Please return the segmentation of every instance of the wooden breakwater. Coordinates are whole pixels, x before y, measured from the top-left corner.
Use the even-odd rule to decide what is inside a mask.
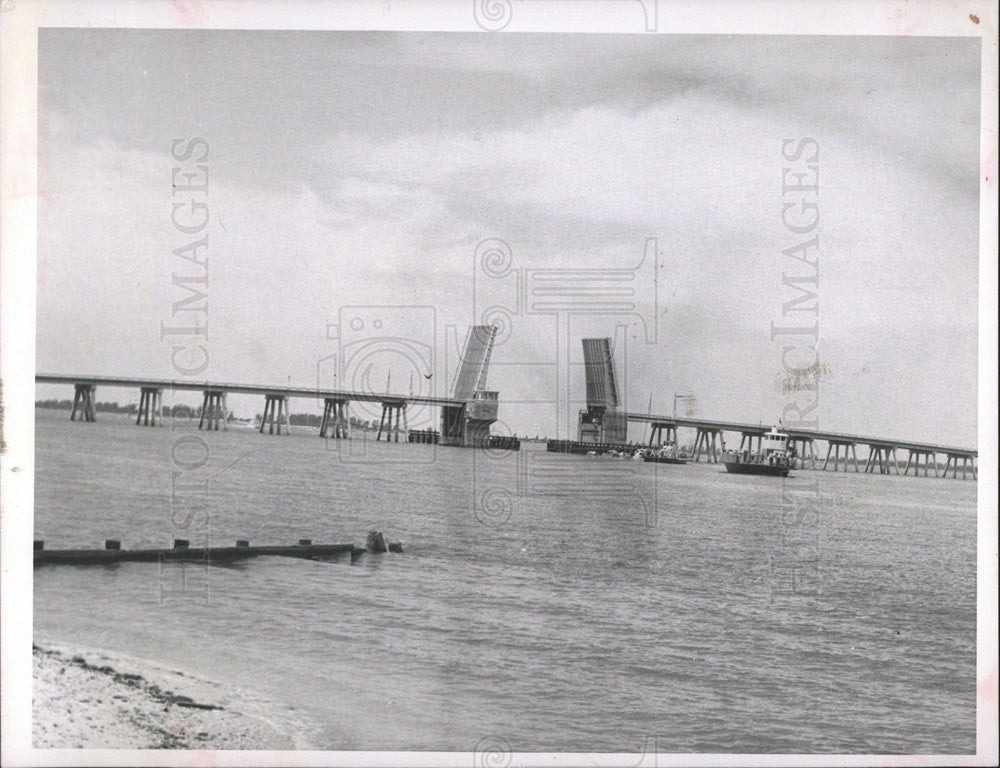
[[[407,438],[409,443],[435,444],[439,444],[440,435],[437,430],[429,429],[413,429],[408,432]]]
[[[177,539],[172,548],[122,550],[118,540],[106,540],[104,549],[76,549],[46,550],[43,541],[34,541],[34,565],[57,564],[96,565],[126,562],[155,562],[160,561],[193,562],[224,564],[264,556],[278,556],[314,560],[333,560],[348,559],[352,562],[367,551],[352,544],[314,544],[308,539],[302,539],[295,545],[250,546],[248,541],[239,539],[233,547],[190,547],[188,541]]]
[[[439,431],[431,429],[413,429],[408,432],[407,437],[408,443],[435,444],[440,444],[440,435]],[[520,441],[517,437],[500,435],[490,435],[487,442],[487,447],[495,449],[515,450],[516,451],[520,449]]]
[[[613,451],[617,453],[632,453],[642,446],[633,444],[615,443],[597,443],[566,440],[548,440],[545,445],[548,452],[583,454],[593,452],[599,455]]]
[[[490,435],[488,442],[488,448],[519,451],[520,447],[520,439],[514,436],[494,435]]]

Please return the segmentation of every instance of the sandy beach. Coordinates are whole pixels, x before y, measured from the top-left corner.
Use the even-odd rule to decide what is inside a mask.
[[[32,740],[35,748],[227,749],[303,749],[301,732],[295,727],[296,712],[286,712],[271,703],[150,662],[94,651],[78,652],[48,644],[33,646]]]

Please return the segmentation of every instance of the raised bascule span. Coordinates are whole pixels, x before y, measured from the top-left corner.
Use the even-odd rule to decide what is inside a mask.
[[[455,382],[454,395],[450,402],[442,406],[440,441],[442,445],[459,445],[473,447],[489,447],[490,426],[497,420],[499,395],[497,391],[486,390],[488,369],[497,330],[494,325],[476,325],[469,329]]]
[[[582,340],[583,346],[586,387],[586,409],[581,411],[579,417],[579,439],[583,442],[608,443],[625,443],[627,439],[627,418],[625,413],[619,411],[619,397],[609,338],[586,338]]]

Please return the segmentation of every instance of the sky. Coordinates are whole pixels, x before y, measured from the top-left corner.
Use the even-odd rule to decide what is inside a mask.
[[[812,404],[819,429],[968,446],[976,445],[980,51],[978,38],[224,31],[45,29],[39,31],[39,205],[36,369],[41,373],[175,378],[261,384],[358,388],[447,395],[465,330],[491,307],[505,308],[488,384],[500,393],[503,430],[563,437],[583,394],[581,337],[612,336],[622,397],[632,411],[671,413],[676,394],[687,394],[678,411],[706,418],[773,423],[789,403]],[[543,269],[564,288],[589,280],[600,292],[621,278],[635,290],[633,312],[542,311],[533,295]],[[771,337],[772,325],[817,323],[818,387],[789,393],[782,344],[804,345],[803,337]],[[208,323],[204,371],[182,377],[171,347],[192,337],[162,336],[161,327]],[[203,145],[187,161],[175,159],[195,136],[207,144],[208,193],[177,193],[175,168],[194,173]],[[181,233],[171,218],[172,204],[207,204],[207,225],[195,235]],[[175,278],[207,274],[205,312],[174,311],[190,294]],[[814,312],[782,312],[798,293],[787,279],[816,274]],[[781,219],[784,204],[801,213],[803,200],[818,210],[819,222],[808,234],[793,233]],[[788,172],[818,174],[818,192],[783,193]],[[263,402],[236,398],[229,401],[239,417],[262,412]],[[782,252],[817,236],[806,265]],[[174,251],[208,235],[195,265]],[[98,390],[98,400],[138,401],[138,392]],[[38,397],[72,397],[65,388],[39,387]],[[814,140],[796,161],[786,157],[805,137]],[[812,359],[799,345],[785,361]],[[484,261],[490,243],[504,256]]]

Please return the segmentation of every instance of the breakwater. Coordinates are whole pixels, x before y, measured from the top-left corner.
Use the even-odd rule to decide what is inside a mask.
[[[121,549],[119,541],[108,539],[104,548],[46,550],[43,541],[35,540],[33,558],[35,565],[56,564],[87,565],[103,565],[124,562],[150,562],[169,561],[215,563],[228,563],[263,556],[276,556],[315,560],[356,559],[357,555],[366,551],[351,544],[313,545],[310,539],[302,539],[294,546],[251,546],[247,540],[238,540],[233,547],[190,547],[186,540],[175,540],[173,547],[129,550]]]

